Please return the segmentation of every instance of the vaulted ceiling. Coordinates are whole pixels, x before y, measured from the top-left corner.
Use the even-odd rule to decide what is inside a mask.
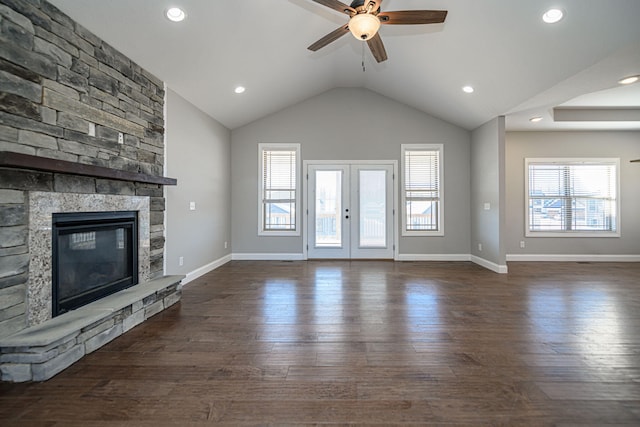
[[[640,0],[539,0],[535,1],[493,0],[383,0],[383,11],[424,9],[449,10],[444,24],[381,27],[380,31],[389,59],[378,65],[364,43],[348,34],[317,52],[306,50],[309,45],[348,21],[348,16],[309,0],[50,0],[54,5],[165,82],[178,93],[231,130],[335,87],[363,87],[470,130],[499,115],[507,115],[507,130],[584,129],[640,129],[640,83],[620,87],[617,80],[640,72]],[[549,7],[564,9],[565,18],[557,24],[545,24],[540,17]],[[164,12],[173,5],[185,9],[188,18],[179,23],[170,22]],[[575,112],[570,121],[553,121],[553,108],[561,105]],[[578,115],[589,106],[591,114],[587,120]],[[469,95],[460,89],[469,84],[476,90]],[[233,89],[241,84],[247,91],[239,96]],[[528,119],[538,115],[544,120],[533,124]],[[608,113],[602,122],[596,111]],[[623,122],[616,112],[625,112]]]

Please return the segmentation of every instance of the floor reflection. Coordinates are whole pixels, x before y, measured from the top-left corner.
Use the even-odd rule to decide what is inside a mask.
[[[338,324],[342,322],[343,312],[343,283],[342,268],[336,267],[318,267],[315,271],[315,278],[313,291],[314,319],[314,323],[319,324]]]
[[[440,309],[437,290],[433,285],[427,283],[413,282],[408,282],[405,286],[405,303],[407,320],[406,325],[411,338],[417,339],[426,333],[438,331],[441,322],[440,315]]]
[[[553,344],[557,351],[563,354],[574,354],[582,358],[586,364],[614,367],[628,366],[633,361],[629,359],[638,356],[625,351],[621,351],[618,345],[628,339],[621,327],[620,312],[623,308],[617,296],[610,293],[605,289],[592,287],[596,285],[575,284],[571,289],[565,285],[562,289],[530,289],[528,314],[535,333],[539,334],[541,339]],[[567,340],[567,336],[574,338]]]
[[[358,281],[360,301],[360,312],[366,317],[372,314],[379,316],[386,316],[386,309],[390,301],[388,297],[387,288],[386,273],[379,271],[360,271]]]
[[[279,279],[266,280],[264,291],[263,317],[265,323],[292,324],[296,324],[298,319],[298,308],[296,286],[295,280]]]

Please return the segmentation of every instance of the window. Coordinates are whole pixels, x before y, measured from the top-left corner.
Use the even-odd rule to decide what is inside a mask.
[[[259,196],[260,218],[259,235],[299,235],[297,206],[298,202],[298,177],[300,144],[259,144],[260,172],[260,189]]]
[[[443,235],[442,218],[442,160],[443,144],[404,144],[400,147],[402,151],[403,185],[402,197],[403,199],[402,236]]]
[[[567,237],[604,237],[619,236],[618,201],[618,181],[619,159],[526,159],[526,165],[527,223],[526,236],[551,237],[558,236]]]

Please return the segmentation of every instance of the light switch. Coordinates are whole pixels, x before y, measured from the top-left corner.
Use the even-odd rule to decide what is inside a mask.
[[[484,202],[484,210],[490,210],[490,203],[486,202],[485,204]]]
[[[191,210],[196,210],[196,202],[192,201],[191,203],[190,201],[189,208]]]

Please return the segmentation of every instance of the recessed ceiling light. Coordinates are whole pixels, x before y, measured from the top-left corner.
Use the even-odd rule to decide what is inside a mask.
[[[472,93],[474,92],[474,88],[471,86],[467,86],[469,85],[462,87],[462,90],[466,93]]]
[[[240,94],[245,92],[246,88],[242,86],[237,86],[234,90],[234,91],[236,94]]]
[[[543,118],[539,116],[534,117],[530,118],[530,122],[536,123],[542,121]]]
[[[564,15],[564,13],[561,9],[553,8],[548,10],[543,14],[542,18],[545,23],[550,23],[548,24],[556,23],[563,19]]]
[[[170,20],[174,22],[179,22],[185,19],[186,15],[184,11],[181,9],[177,7],[172,7],[166,10],[166,17]]]
[[[640,80],[640,76],[638,75],[634,75],[636,76],[630,76],[622,79],[618,81],[618,83],[626,85],[634,83]]]

